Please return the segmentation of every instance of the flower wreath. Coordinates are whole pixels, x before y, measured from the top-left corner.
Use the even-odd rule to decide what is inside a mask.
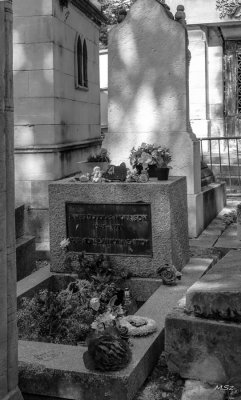
[[[120,318],[119,322],[121,327],[126,327],[128,330],[128,334],[131,336],[145,336],[150,334],[156,331],[157,330],[157,326],[156,322],[152,319],[135,315],[130,315]]]

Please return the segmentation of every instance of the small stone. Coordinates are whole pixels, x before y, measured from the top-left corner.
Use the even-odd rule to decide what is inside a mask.
[[[163,392],[162,394],[162,398],[166,398],[167,397],[167,393]]]
[[[159,388],[164,391],[167,392],[173,392],[174,388],[174,386],[172,382],[166,382],[168,383],[163,383],[159,385]]]

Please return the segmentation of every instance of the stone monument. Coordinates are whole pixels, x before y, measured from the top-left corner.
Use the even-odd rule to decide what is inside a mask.
[[[1,322],[0,333],[0,400],[20,400],[22,397],[18,387],[17,350],[16,298],[16,270],[15,247],[15,209],[14,186],[14,160],[13,137],[13,104],[12,81],[12,1],[8,0],[4,1],[0,0],[0,109],[0,233],[0,318]]]
[[[171,176],[187,176],[188,209],[189,213],[189,235],[193,237],[198,236],[204,228],[203,205],[203,196],[201,190],[200,148],[199,142],[191,129],[189,118],[188,61],[189,57],[184,8],[180,5],[174,18],[167,5],[155,0],[137,0],[130,10],[123,22],[116,26],[109,33],[109,106],[108,115],[109,131],[103,144],[111,153],[112,162],[118,164],[123,161],[128,163],[131,149],[139,146],[142,142],[159,144],[169,147],[173,157]]]

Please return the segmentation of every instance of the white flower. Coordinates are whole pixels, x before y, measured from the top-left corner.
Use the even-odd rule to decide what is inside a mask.
[[[67,238],[63,239],[60,243],[61,250],[62,249],[64,250],[69,246],[70,242],[69,238]]]

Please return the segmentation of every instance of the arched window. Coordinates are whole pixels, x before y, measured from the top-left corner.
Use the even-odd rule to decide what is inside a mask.
[[[82,49],[82,44],[80,36],[78,36],[77,43],[76,53],[77,59],[77,84],[78,86],[82,86],[83,84],[82,73],[83,69],[82,66],[83,62]]]
[[[87,49],[86,40],[84,40],[83,47],[83,82],[85,87],[88,87],[88,56]]]

